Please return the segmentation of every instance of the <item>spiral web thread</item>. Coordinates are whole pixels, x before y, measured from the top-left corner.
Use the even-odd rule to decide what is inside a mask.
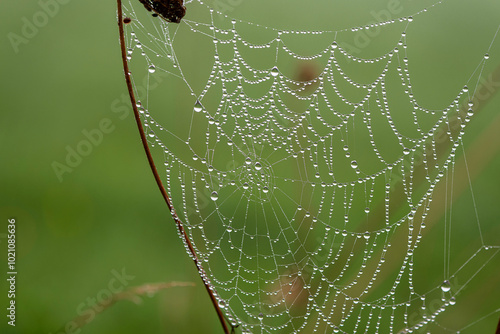
[[[126,2],[125,15],[133,20],[126,28],[128,56],[137,93],[141,99],[138,105],[150,143],[164,159],[167,189],[205,270],[201,277],[209,283],[230,322],[241,331],[250,333],[379,333],[416,332],[432,324],[442,328],[435,319],[455,304],[460,287],[453,287],[453,280],[474,260],[487,253],[482,265],[465,276],[471,280],[499,251],[499,245],[485,245],[480,226],[475,232],[482,237],[474,252],[454,270],[450,269],[450,226],[445,234],[443,278],[438,284],[418,286],[423,279],[414,268],[418,259],[416,253],[423,240],[434,192],[440,182],[452,183],[456,155],[467,125],[474,112],[474,92],[488,57],[482,55],[474,74],[445,109],[433,110],[423,107],[413,95],[405,33],[416,18],[440,3],[409,16],[368,26],[336,31],[301,31],[281,30],[230,18],[215,11],[200,1],[186,2],[188,13],[198,11],[203,13],[196,22],[187,15],[179,25],[167,23],[158,18],[147,18],[139,1]],[[358,58],[337,44],[338,33],[382,28],[396,25],[400,36],[391,49],[372,59]],[[212,44],[210,50],[196,48],[196,52],[204,52],[211,66],[205,86],[197,92],[185,71],[188,67],[177,54],[177,41],[182,30]],[[180,86],[185,89],[191,108],[165,117],[168,110],[177,108],[162,97],[162,93]],[[294,39],[315,38],[325,46],[314,56],[293,51]],[[239,29],[268,39],[262,45],[248,42]],[[285,74],[287,66],[295,61],[302,65],[302,77]],[[364,79],[355,79],[347,73],[357,66],[362,68]],[[425,303],[439,300],[439,307],[428,310]],[[141,74],[146,78],[144,87],[139,84]],[[178,117],[190,120],[181,126]],[[393,117],[396,109],[404,116]]]

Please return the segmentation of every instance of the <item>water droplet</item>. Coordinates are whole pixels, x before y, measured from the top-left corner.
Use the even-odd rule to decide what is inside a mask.
[[[193,160],[195,161],[198,160],[198,157],[195,153],[193,156]]]
[[[352,160],[354,161],[351,161],[351,167],[355,169],[358,168],[358,164],[356,160]]]
[[[211,194],[211,198],[213,201],[217,201],[219,197],[218,193],[215,191],[214,190]]]
[[[249,184],[246,182],[244,183],[243,184],[243,189],[247,190],[249,188]]]
[[[149,73],[155,73],[156,70],[155,65],[150,65],[148,69]]]
[[[410,154],[410,149],[408,148],[404,148],[403,150],[403,154],[406,155]]]
[[[447,280],[446,280],[442,283],[441,288],[441,290],[444,292],[449,292],[451,290],[451,286],[449,281]]]
[[[250,165],[251,164],[251,160],[249,157],[245,159],[245,164]]]
[[[270,192],[269,191],[269,188],[266,186],[263,187],[263,192],[266,193]]]
[[[456,304],[456,300],[455,297],[451,297],[449,301],[450,305],[455,305]]]
[[[262,165],[258,162],[256,162],[255,165],[255,169],[257,170],[261,170],[262,169]]]
[[[259,313],[258,315],[258,319],[261,321],[262,321],[264,317],[263,313]]]
[[[484,56],[484,60],[485,58],[486,60],[490,58],[488,57],[490,57],[488,53],[487,52]]]
[[[271,74],[273,77],[277,77],[279,75],[279,71],[277,67],[276,66],[271,69]]]
[[[199,112],[202,111],[203,108],[199,100],[197,100],[195,104],[194,109],[195,112]]]

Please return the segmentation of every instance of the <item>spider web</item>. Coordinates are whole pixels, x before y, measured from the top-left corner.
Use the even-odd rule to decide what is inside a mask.
[[[495,31],[490,32],[489,41],[476,53],[474,67],[462,74],[462,84],[454,84],[433,102],[427,102],[412,81],[411,39],[406,36],[421,18],[443,5],[440,1],[410,15],[346,29],[328,30],[302,30],[280,29],[231,17],[198,0],[186,1],[187,15],[178,26],[150,16],[138,1],[127,2],[123,11],[133,20],[126,27],[128,57],[144,127],[159,162],[164,160],[164,179],[173,203],[203,266],[202,278],[209,283],[231,324],[245,333],[407,333],[428,330],[447,332],[466,329],[482,319],[467,318],[467,324],[449,328],[439,323],[440,315],[453,311],[462,289],[494,259],[498,265],[499,245],[485,242],[479,219],[463,230],[473,234],[464,256],[454,256],[455,234],[450,213],[441,221],[432,220],[433,210],[448,212],[453,202],[454,171],[468,124],[476,110],[475,94],[494,45]],[[352,37],[362,30],[374,40],[361,52],[353,52]],[[442,224],[437,239],[427,235],[436,223]],[[432,205],[438,195],[442,204],[443,190],[446,197],[439,210]]]

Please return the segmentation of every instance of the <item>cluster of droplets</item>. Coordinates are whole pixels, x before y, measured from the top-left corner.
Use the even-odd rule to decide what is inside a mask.
[[[240,155],[243,163],[227,170],[215,168],[208,155],[202,155],[186,141],[187,148],[193,152],[192,163],[184,161],[165,145],[157,134],[165,130],[138,101],[138,106],[151,144],[162,149],[166,158],[165,169],[169,194],[179,183],[181,196],[183,223],[194,243],[201,277],[212,287],[219,305],[234,325],[241,325],[243,332],[320,331],[324,323],[333,333],[346,332],[351,318],[369,318],[363,329],[360,321],[355,322],[354,332],[371,330],[395,332],[398,325],[393,310],[407,308],[421,302],[425,308],[425,296],[418,293],[413,284],[413,255],[419,245],[435,187],[452,164],[466,124],[473,115],[473,103],[469,102],[467,112],[463,115],[461,101],[468,96],[468,87],[463,87],[451,105],[441,110],[429,110],[419,105],[412,91],[406,47],[406,31],[402,32],[396,47],[380,57],[365,59],[350,54],[334,40],[327,48],[313,56],[303,56],[291,50],[283,41],[285,36],[329,33],[285,30],[276,30],[276,37],[267,43],[257,45],[246,41],[237,31],[238,20],[231,20],[232,29],[217,28],[213,20],[210,24],[189,23],[193,32],[207,31],[214,44],[214,64],[205,87],[194,102],[193,118],[207,120],[206,140],[207,152],[216,151],[210,143],[229,146],[233,156]],[[255,69],[242,57],[241,46],[253,49],[277,49],[298,60],[313,60],[327,57],[326,66],[317,77],[305,83],[286,77],[277,64],[265,69]],[[391,114],[385,79],[394,69],[411,106],[410,111],[420,138],[415,138],[400,131]],[[404,227],[408,228],[406,251],[392,285],[383,297],[370,302],[368,297],[377,285],[391,247],[390,238]],[[273,212],[281,230],[278,234],[250,232],[236,224],[236,209],[229,215],[223,203],[236,193],[239,210],[244,212],[244,220],[249,219],[249,205],[261,206],[262,215]],[[360,231],[350,227],[355,198],[365,196],[364,213],[370,218],[372,201],[380,183],[384,199],[383,227]],[[374,172],[357,156],[348,141],[349,128],[359,116],[367,131],[372,150],[382,167]],[[297,200],[293,215],[275,213],[287,209],[277,201],[274,192],[281,192],[290,184],[299,184],[304,193],[318,194],[318,206],[310,212],[302,208],[303,203]],[[377,144],[373,119],[376,112],[383,116],[400,146],[399,157],[389,160]],[[379,75],[368,83],[355,82],[342,68],[339,57],[365,64],[385,63]],[[408,211],[396,221],[391,215],[392,174],[399,171]],[[455,302],[450,282],[446,279],[440,287],[443,294],[442,306],[413,327],[409,326],[408,313],[403,313],[408,332],[418,330]],[[160,69],[148,55],[151,48],[143,44],[132,31],[127,56],[130,61],[136,49],[148,60],[147,72],[152,75]],[[413,183],[417,154],[424,151],[422,161],[425,171],[426,191],[416,196]],[[435,137],[443,128],[452,148],[443,163],[438,163]],[[309,246],[301,240],[297,224],[309,223],[308,232],[318,234],[317,243],[301,257],[295,254]],[[305,174],[282,177],[273,166],[283,162],[304,165]],[[335,82],[338,76],[349,85],[366,93],[360,100],[352,101]],[[335,171],[338,154],[346,158],[351,180],[337,181]],[[270,254],[245,250],[244,242],[254,242],[266,238],[271,250]],[[204,98],[220,86],[221,101],[216,109],[208,110],[203,103]],[[243,85],[270,85],[263,97],[250,98]],[[256,146],[287,153],[279,160],[273,162],[260,155]],[[305,111],[297,112],[282,97],[285,93],[309,105]],[[413,22],[412,16],[351,29],[357,31],[399,22]],[[215,256],[223,259],[231,276],[222,278],[212,260]],[[418,121],[423,114],[440,116],[431,128],[422,127]],[[409,296],[406,302],[399,302],[396,297],[407,274]],[[303,291],[306,307],[300,315],[291,315],[300,304],[297,291]],[[339,111],[326,89],[331,89],[349,112]],[[222,46],[229,46],[234,54],[230,61],[221,60]],[[246,260],[275,262],[274,266],[262,267],[245,264]],[[449,121],[453,115],[458,115],[460,130],[455,132]],[[200,201],[200,188],[208,191],[209,202]],[[172,49],[172,42],[163,35],[163,40]],[[418,223],[416,217],[418,210],[423,212]],[[382,329],[388,317],[390,327]],[[370,264],[374,267],[373,274],[367,270]],[[362,287],[359,281],[369,277]],[[161,56],[170,58],[171,51]],[[214,238],[212,229],[220,233]],[[339,210],[345,213],[338,219]],[[273,245],[284,244],[284,249]],[[200,161],[203,167],[194,167]]]

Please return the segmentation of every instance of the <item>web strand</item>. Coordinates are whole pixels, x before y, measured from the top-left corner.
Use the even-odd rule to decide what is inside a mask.
[[[178,26],[143,16],[136,8],[136,2],[128,2],[125,11],[133,20],[126,28],[127,59],[134,71],[132,77],[136,93],[140,96],[140,72],[147,76],[146,95],[135,105],[150,146],[164,162],[165,193],[173,195],[167,202],[174,210],[182,239],[195,260],[208,290],[231,324],[246,333],[357,333],[368,332],[409,333],[437,323],[436,318],[454,305],[460,289],[452,284],[459,273],[468,285],[498,253],[494,254],[470,273],[465,268],[487,252],[474,198],[474,207],[481,246],[455,271],[453,253],[457,226],[454,222],[455,182],[455,165],[467,124],[478,110],[473,101],[489,57],[482,58],[469,78],[444,108],[427,108],[416,95],[408,35],[415,21],[443,1],[408,16],[360,27],[328,31],[312,31],[279,29],[229,17],[211,8],[202,1],[185,2],[189,13]],[[425,254],[428,217],[437,200],[444,208],[442,273],[445,277],[431,287],[416,267],[423,261],[419,254]],[[374,57],[353,54],[342,39],[361,30],[372,31],[376,29],[399,32],[393,46]],[[191,60],[193,50],[204,55],[197,63]],[[428,310],[426,304],[439,300],[440,308]],[[436,197],[445,182],[444,199]],[[190,111],[176,107],[185,105],[187,100]],[[493,41],[484,47],[491,53]],[[198,46],[186,51],[189,42]],[[175,99],[166,101],[164,93]],[[316,41],[308,46],[306,38]],[[164,110],[173,107],[176,114]]]

